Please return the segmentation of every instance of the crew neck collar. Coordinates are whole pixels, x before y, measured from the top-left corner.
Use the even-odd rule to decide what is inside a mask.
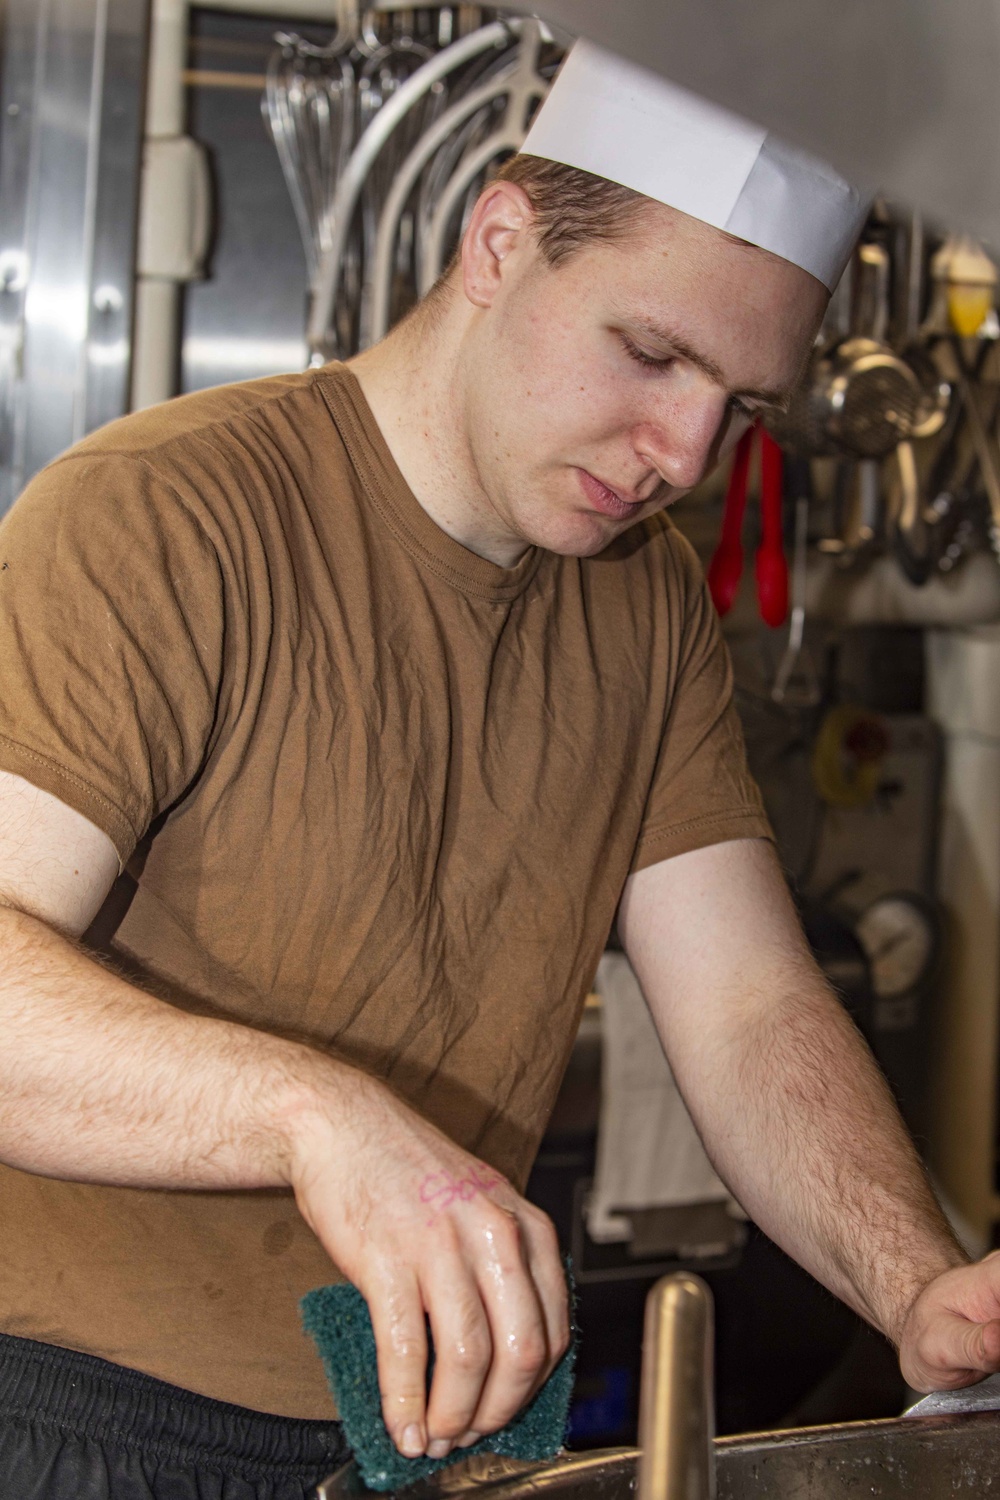
[[[324,366],[316,378],[339,428],[352,460],[377,510],[405,549],[431,571],[467,595],[502,603],[518,597],[534,576],[543,556],[543,549],[531,546],[513,568],[504,568],[468,549],[445,532],[422,507],[399,470],[356,377],[343,363]]]

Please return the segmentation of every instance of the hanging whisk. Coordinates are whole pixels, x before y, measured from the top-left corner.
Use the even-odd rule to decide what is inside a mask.
[[[263,113],[280,161],[297,220],[306,257],[309,286],[313,291],[320,260],[331,239],[330,211],[336,187],[351,152],[355,135],[356,80],[350,54],[358,36],[348,28],[339,25],[333,41],[321,47],[292,32],[276,33],[276,47],[269,62]]]

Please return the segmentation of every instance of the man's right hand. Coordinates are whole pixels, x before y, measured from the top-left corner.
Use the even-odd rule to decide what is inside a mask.
[[[501,1175],[455,1144],[374,1078],[334,1063],[339,1077],[331,1082],[328,1108],[314,1102],[296,1109],[289,1122],[289,1177],[300,1211],[332,1258],[368,1301],[375,1333],[384,1420],[397,1447],[404,1455],[439,1457],[505,1425],[540,1387],[569,1345],[568,1293],[555,1232],[547,1216],[520,1196]],[[427,1397],[428,1321],[436,1358],[432,1388]]]
[[[386,1425],[403,1453],[435,1455],[503,1426],[543,1382],[568,1345],[567,1289],[552,1224],[497,1173],[461,1149],[373,1078],[323,1053],[234,1022],[191,1014],[147,995],[65,940],[82,933],[96,914],[119,867],[111,841],[82,815],[14,775],[0,772],[0,935],[5,955],[0,990],[0,1160],[27,1172],[143,1188],[237,1189],[292,1185],[304,1217],[338,1266],[366,1297],[373,1317]],[[438,1357],[430,1399],[426,1398],[427,1320]]]

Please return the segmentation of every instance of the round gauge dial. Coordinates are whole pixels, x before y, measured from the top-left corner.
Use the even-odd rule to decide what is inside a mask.
[[[870,963],[874,990],[878,997],[895,997],[915,989],[927,976],[934,965],[938,948],[938,925],[933,906],[914,895],[904,893],[884,896],[872,903],[857,920],[856,931]]]

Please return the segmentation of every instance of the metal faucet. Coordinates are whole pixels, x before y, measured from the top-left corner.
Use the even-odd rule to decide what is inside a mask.
[[[714,1324],[712,1296],[706,1284],[694,1274],[679,1273],[663,1277],[650,1291],[645,1307],[640,1404],[638,1500],[715,1500],[713,1348]]]

